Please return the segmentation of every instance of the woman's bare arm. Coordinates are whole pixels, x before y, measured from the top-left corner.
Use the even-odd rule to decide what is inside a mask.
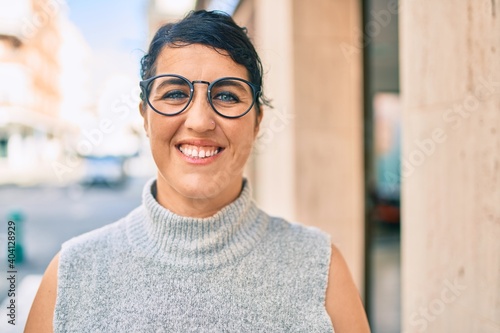
[[[52,259],[45,272],[30,311],[24,333],[53,333],[53,319],[57,293],[57,275],[58,271],[59,253]]]
[[[339,250],[332,244],[332,250],[327,290],[326,293],[326,309],[330,317],[336,333],[369,333],[370,330],[365,311],[357,289],[353,281],[345,260]]]

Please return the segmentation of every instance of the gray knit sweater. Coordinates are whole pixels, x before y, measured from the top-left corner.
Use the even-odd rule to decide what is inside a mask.
[[[269,216],[257,208],[251,198],[251,191],[246,181],[238,199],[209,218],[190,218],[177,215],[159,205],[155,199],[156,183],[152,180],[146,184],[143,194],[143,204],[119,221],[70,240],[63,244],[59,259],[58,287],[54,323],[54,332],[290,332],[333,332],[332,324],[325,308],[325,298],[331,249],[329,237],[317,229],[290,223],[282,219]]]

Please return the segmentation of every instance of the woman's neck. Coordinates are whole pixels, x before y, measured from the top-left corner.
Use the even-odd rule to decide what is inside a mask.
[[[156,185],[156,199],[159,204],[176,214],[181,216],[199,218],[203,218],[212,216],[238,198],[242,189],[243,178],[236,179],[223,188],[218,190],[202,193],[195,197],[188,196],[173,187],[160,175],[158,175]]]

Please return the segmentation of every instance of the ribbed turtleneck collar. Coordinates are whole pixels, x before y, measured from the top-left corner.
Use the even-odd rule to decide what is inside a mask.
[[[268,220],[267,215],[258,209],[252,199],[252,194],[248,181],[244,180],[243,188],[238,198],[211,217],[203,218],[194,218],[177,215],[159,204],[153,194],[157,182],[152,178],[145,186],[143,192],[143,204],[140,209],[129,215],[127,223],[127,232],[128,238],[132,244],[142,255],[180,268],[191,269],[210,269],[238,259],[248,253],[262,237],[266,231]]]

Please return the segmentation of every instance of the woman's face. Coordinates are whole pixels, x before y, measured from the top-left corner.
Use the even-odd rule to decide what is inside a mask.
[[[194,84],[195,90],[193,99],[185,111],[175,116],[164,116],[155,112],[148,106],[141,106],[141,113],[144,119],[144,126],[150,141],[153,157],[158,168],[157,189],[157,198],[158,202],[175,213],[186,216],[203,217],[212,215],[235,199],[240,193],[244,168],[257,134],[261,116],[257,116],[255,107],[243,117],[234,119],[223,118],[215,113],[207,99],[207,84]],[[248,80],[246,67],[236,63],[229,56],[202,45],[194,44],[176,48],[164,47],[156,62],[156,74],[178,74],[191,81],[200,80],[211,82],[222,77],[236,77]]]

